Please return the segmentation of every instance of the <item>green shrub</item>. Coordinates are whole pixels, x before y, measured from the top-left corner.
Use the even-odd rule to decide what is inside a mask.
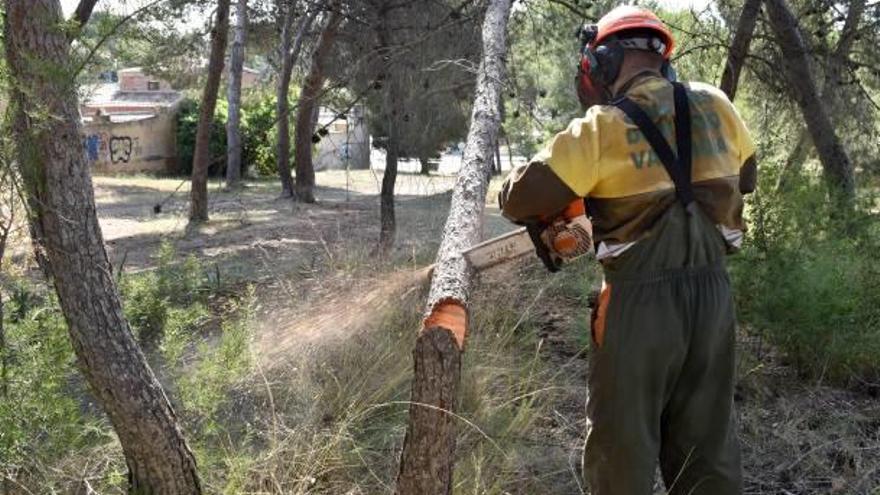
[[[841,219],[831,210],[823,188],[808,180],[802,180],[781,193],[774,193],[769,186],[752,209],[753,239],[741,255],[734,258],[732,264],[742,321],[762,332],[785,352],[789,359],[802,372],[810,377],[844,384],[875,383],[880,376],[880,264],[875,256],[880,246],[880,221],[861,207],[856,210],[855,219]]]
[[[169,326],[177,333],[193,330],[203,320],[208,316],[203,304],[206,293],[207,278],[201,265],[194,256],[189,256],[182,262],[178,262],[176,252],[170,243],[164,241],[156,254],[157,268],[152,271],[126,276],[122,280],[121,288],[123,297],[125,314],[141,344],[151,350],[161,343]],[[188,318],[184,322],[182,316]]]
[[[81,411],[88,396],[80,380],[75,379],[75,358],[63,318],[54,299],[42,299],[32,293],[24,282],[16,282],[16,296],[6,301],[3,325],[4,337],[0,351],[0,460],[0,477],[7,476],[38,487],[54,477],[45,467],[87,444],[99,420],[85,416]],[[46,490],[55,491],[51,487],[43,486]]]
[[[277,172],[275,160],[277,143],[276,128],[276,97],[270,90],[248,94],[243,98],[241,113],[242,157],[243,173],[264,176],[274,176]],[[193,99],[186,99],[181,105],[178,113],[177,140],[180,174],[191,174],[200,103]],[[211,163],[209,171],[211,175],[225,174],[227,146],[226,125],[228,110],[226,99],[219,98],[212,128],[210,145]],[[291,118],[295,113],[297,91],[293,87],[290,93]],[[292,140],[293,132],[293,123],[291,122],[290,131]]]
[[[192,172],[192,165],[194,156],[196,135],[199,120],[200,102],[194,99],[186,98],[180,105],[177,115],[177,126],[176,135],[178,158],[178,173],[189,176]],[[212,124],[209,145],[209,175],[219,175],[225,171],[227,150],[225,125],[227,118],[227,107],[225,99],[218,98],[217,104]]]
[[[243,163],[252,174],[262,176],[273,176],[277,173],[276,160],[277,135],[276,126],[276,97],[270,92],[251,94],[243,103],[241,123],[242,127]],[[291,101],[291,109],[294,109],[295,101]],[[291,137],[293,133],[292,122],[290,129]]]

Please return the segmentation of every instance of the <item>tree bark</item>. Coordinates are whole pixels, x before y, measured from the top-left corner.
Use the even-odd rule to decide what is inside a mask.
[[[317,111],[325,78],[325,69],[324,65],[336,38],[337,30],[342,18],[338,10],[334,8],[329,12],[327,22],[321,33],[316,47],[313,53],[309,73],[304,82],[297,108],[295,135],[295,163],[296,169],[295,192],[295,200],[312,204],[315,200],[314,192],[315,176],[312,153],[312,138],[314,133],[313,112]]]
[[[83,151],[77,96],[67,38],[59,27],[63,21],[59,0],[5,0],[5,47],[12,84],[10,92],[14,118],[13,127],[21,176],[32,219],[36,243],[44,248],[50,277],[57,293],[79,366],[95,398],[107,415],[119,438],[129,471],[129,491],[135,493],[166,494],[197,494],[201,492],[195,459],[187,445],[170,403],[136,343],[124,316],[97,218],[89,166]]]
[[[207,78],[201,99],[199,119],[196,136],[192,172],[191,201],[190,220],[194,222],[206,221],[208,217],[207,176],[210,163],[210,139],[220,81],[223,70],[229,20],[230,0],[217,0],[216,18],[211,33],[211,49],[210,53]]]
[[[467,310],[473,272],[461,253],[481,240],[488,172],[492,166],[494,148],[500,124],[499,104],[501,91],[506,77],[507,27],[512,0],[490,0],[482,28],[482,53],[471,120],[462,166],[454,186],[450,209],[436,263],[427,304],[427,316],[414,350],[414,374],[407,432],[404,441],[396,489],[400,495],[433,494],[450,494],[452,489],[456,436],[454,412],[459,388],[461,358],[467,331]]]
[[[821,88],[821,97],[825,104],[826,108],[830,109],[832,123],[835,119],[835,114],[840,115],[838,104],[840,100],[838,90],[842,84],[842,78],[846,68],[846,62],[852,49],[866,5],[866,0],[853,0],[849,5],[849,9],[837,44],[831,55],[827,58]],[[798,173],[803,163],[809,154],[812,145],[807,128],[802,128],[794,149],[787,159],[779,176],[776,186],[777,191],[784,189],[792,176]]]
[[[308,31],[317,14],[317,10],[311,10],[301,17],[294,36],[292,31],[295,14],[292,7],[288,7],[282,29],[280,54],[281,52],[282,65],[276,93],[277,136],[277,167],[282,189],[281,196],[287,198],[293,198],[293,183],[290,166],[290,148],[289,89],[293,67],[298,59],[306,32]]]
[[[797,20],[789,9],[784,0],[766,0],[765,4],[769,22],[775,34],[782,53],[782,68],[788,83],[793,90],[807,128],[818,153],[823,169],[823,174],[831,196],[837,205],[845,210],[851,209],[855,194],[854,172],[851,162],[834,128],[825,105],[819,94],[809,66],[808,53]]]
[[[749,50],[749,47],[760,11],[762,0],[745,0],[743,7],[729,51],[722,77],[720,89],[725,92],[730,100],[734,100],[742,67]]]
[[[229,76],[227,92],[228,109],[227,132],[227,155],[226,184],[227,188],[233,188],[239,183],[242,173],[242,147],[240,122],[241,108],[242,78],[244,63],[247,22],[247,0],[236,0],[236,18],[233,42],[231,47]]]

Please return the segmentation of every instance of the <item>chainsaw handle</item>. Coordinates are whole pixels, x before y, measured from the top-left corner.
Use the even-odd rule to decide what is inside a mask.
[[[535,247],[536,254],[550,272],[554,273],[560,270],[561,266],[561,261],[553,257],[549,249],[544,242],[541,237],[542,232],[546,229],[546,225],[538,223],[529,223],[525,225],[531,240]]]

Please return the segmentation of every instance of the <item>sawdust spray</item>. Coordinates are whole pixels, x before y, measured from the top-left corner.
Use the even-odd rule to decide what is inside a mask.
[[[255,350],[263,366],[270,367],[283,364],[286,356],[306,352],[312,348],[354,335],[381,316],[384,311],[413,291],[424,285],[428,281],[431,267],[398,272],[379,279],[371,279],[369,286],[358,285],[322,298],[304,308],[287,308],[274,311],[261,321]]]

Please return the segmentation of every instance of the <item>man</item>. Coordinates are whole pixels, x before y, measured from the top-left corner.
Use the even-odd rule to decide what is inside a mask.
[[[551,223],[571,202],[585,199],[592,224],[596,255],[602,264],[605,278],[592,323],[593,351],[590,364],[587,437],[583,462],[584,475],[593,495],[651,494],[658,457],[665,485],[671,494],[725,495],[741,493],[741,463],[733,412],[735,315],[724,256],[740,247],[744,228],[742,195],[754,190],[756,175],[753,142],[737,111],[721,91],[704,83],[673,84],[669,62],[674,43],[670,30],[652,13],[635,7],[619,7],[583,31],[583,48],[578,85],[579,98],[589,108],[584,118],[576,119],[527,165],[512,171],[499,197],[504,216],[519,224]]]

